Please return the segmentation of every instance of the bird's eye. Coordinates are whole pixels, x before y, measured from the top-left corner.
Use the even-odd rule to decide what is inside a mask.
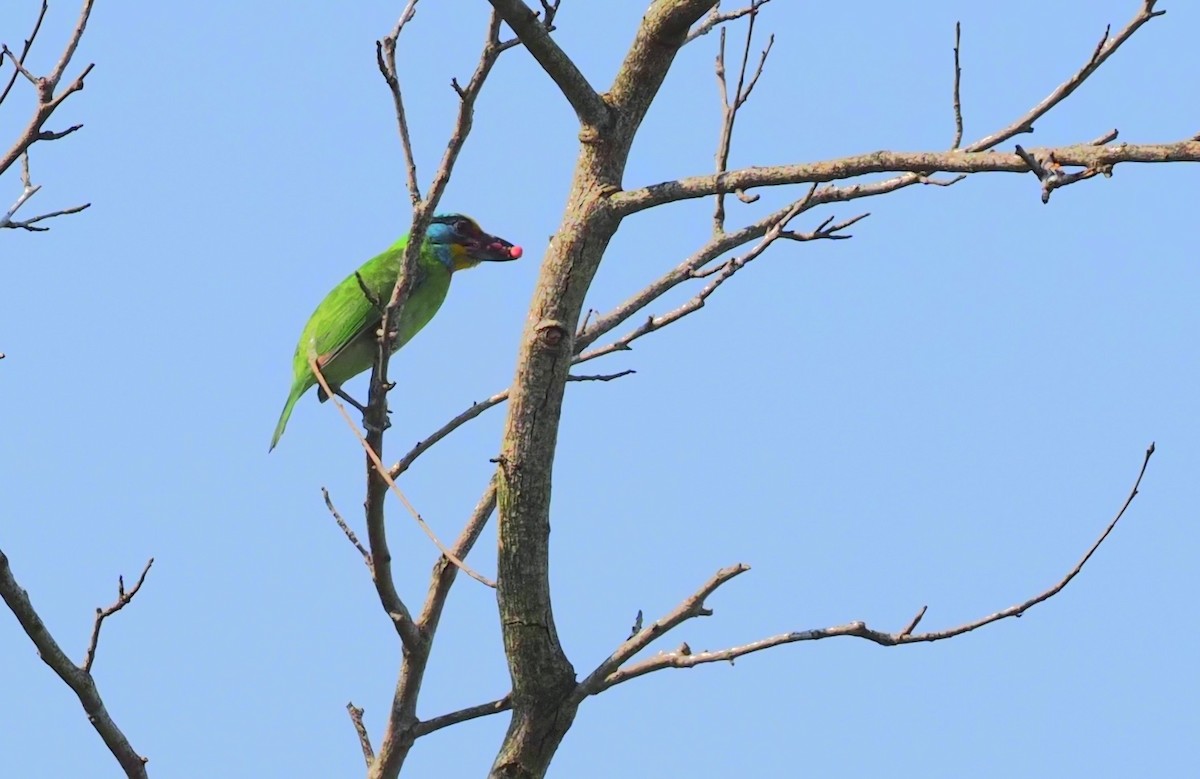
[[[454,228],[457,233],[464,235],[469,235],[473,233],[472,225],[470,220],[465,219],[459,219],[454,222]]]

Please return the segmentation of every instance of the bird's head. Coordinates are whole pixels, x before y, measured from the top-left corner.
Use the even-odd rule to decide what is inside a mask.
[[[433,245],[452,271],[472,268],[484,261],[497,262],[516,260],[524,254],[522,248],[496,236],[484,232],[473,219],[460,214],[435,215],[426,233],[426,241]]]

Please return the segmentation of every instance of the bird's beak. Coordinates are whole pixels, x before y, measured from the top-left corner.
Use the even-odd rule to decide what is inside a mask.
[[[469,257],[476,262],[486,261],[497,262],[505,262],[519,259],[523,253],[522,248],[499,237],[485,233],[481,233],[473,240],[464,246]]]

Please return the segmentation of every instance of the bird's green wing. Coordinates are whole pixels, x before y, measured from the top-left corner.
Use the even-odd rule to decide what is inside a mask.
[[[387,302],[394,286],[405,243],[402,239],[385,251],[370,260],[336,286],[317,307],[303,330],[295,356],[295,371],[297,378],[308,372],[308,359],[311,349],[323,367],[345,362],[354,355],[347,353],[366,336],[373,338],[381,318],[377,305]],[[369,357],[366,365],[337,365],[333,375],[327,374],[332,383],[337,384],[369,367]]]

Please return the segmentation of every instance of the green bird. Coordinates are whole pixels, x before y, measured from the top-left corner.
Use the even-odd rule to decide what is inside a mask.
[[[282,435],[298,398],[318,382],[309,365],[309,354],[314,352],[324,378],[334,391],[351,378],[372,368],[376,355],[381,314],[377,304],[389,302],[399,272],[408,238],[407,234],[382,253],[369,260],[329,292],[310,317],[301,334],[293,360],[293,379],[290,392],[271,441],[272,451]],[[416,278],[404,303],[392,352],[401,348],[433,318],[445,299],[453,273],[488,261],[499,262],[520,259],[522,248],[483,231],[473,219],[459,214],[435,215],[424,238],[416,268]],[[328,400],[324,390],[317,391],[320,402]]]

